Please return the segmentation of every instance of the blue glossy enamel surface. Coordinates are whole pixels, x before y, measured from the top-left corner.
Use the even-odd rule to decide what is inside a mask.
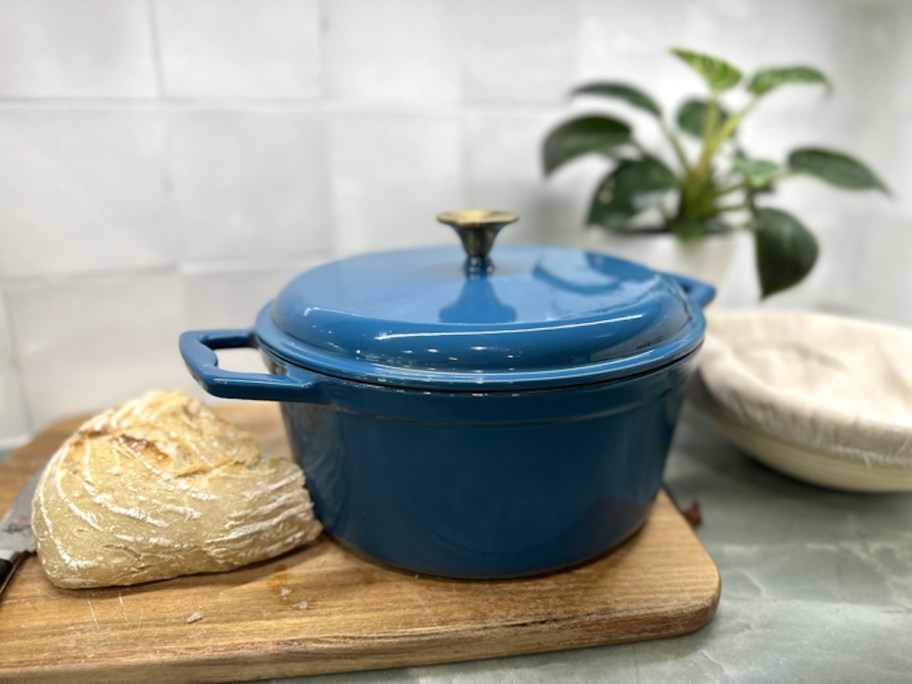
[[[306,473],[317,514],[330,535],[363,554],[410,571],[451,577],[501,578],[535,574],[570,567],[603,554],[639,529],[659,488],[671,437],[693,362],[693,354],[647,376],[572,389],[517,393],[469,394],[405,390],[329,381],[321,402],[283,402],[282,409],[293,452]],[[267,360],[274,372],[282,371],[279,360]]]
[[[289,284],[259,315],[255,331],[261,344],[288,361],[316,371],[354,380],[398,386],[488,390],[558,387],[612,379],[649,370],[687,354],[699,344],[705,327],[699,299],[712,296],[712,288],[692,281],[683,282],[629,262],[594,253],[544,246],[505,246],[494,250],[494,272],[474,278],[466,276],[459,248],[434,248],[370,254],[342,260],[305,272]],[[686,283],[699,289],[688,298]]]
[[[317,513],[329,533],[358,552],[413,572],[465,578],[502,578],[542,573],[576,565],[610,550],[639,529],[659,488],[670,441],[705,325],[701,309],[714,295],[712,286],[677,276],[663,275],[607,256],[548,247],[502,247],[493,252],[494,272],[480,277],[467,277],[459,249],[429,249],[376,254],[340,261],[302,274],[260,312],[255,329],[193,331],[182,334],[179,348],[194,378],[216,396],[281,401],[290,445],[307,478]],[[241,347],[260,348],[269,373],[238,373],[219,368],[215,350]]]
[[[674,426],[695,361],[695,352],[644,375],[572,388],[522,392],[459,392],[406,389],[346,380],[295,367],[262,349],[270,374],[240,373],[219,369],[213,349],[257,346],[257,338],[250,329],[184,332],[180,349],[195,379],[216,396],[280,400],[292,451],[306,474],[317,512],[328,533],[360,553],[413,572],[464,578],[500,578],[536,574],[573,566],[611,550],[640,527],[658,490]]]

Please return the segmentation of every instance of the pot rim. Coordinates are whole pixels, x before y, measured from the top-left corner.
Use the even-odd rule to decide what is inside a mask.
[[[426,387],[418,387],[411,385],[399,385],[392,382],[386,383],[357,379],[315,369],[304,366],[293,360],[286,358],[273,349],[264,344],[257,338],[257,348],[264,354],[268,355],[280,366],[286,369],[291,368],[293,372],[311,374],[328,383],[344,385],[355,388],[386,390],[399,394],[408,393],[439,396],[451,395],[480,397],[485,396],[507,396],[556,393],[600,388],[604,386],[637,381],[662,372],[684,362],[698,354],[704,345],[706,339],[701,337],[692,348],[671,358],[663,358],[663,363],[632,373],[594,380],[582,381],[578,383],[540,387],[517,386],[509,387],[493,387],[487,384],[473,387],[468,389],[441,385],[430,385]]]
[[[302,370],[344,380],[376,386],[427,391],[459,391],[463,392],[516,391],[567,388],[612,381],[640,375],[656,370],[692,353],[702,345],[706,324],[700,306],[694,306],[695,315],[687,332],[671,341],[636,354],[585,365],[559,367],[544,370],[456,372],[449,370],[431,371],[374,363],[343,357],[330,358],[313,353],[277,328],[270,315],[271,301],[260,310],[254,330],[256,346]]]
[[[371,383],[313,370],[285,358],[261,343],[253,329],[222,329],[184,332],[180,339],[180,351],[191,374],[206,391],[215,396],[238,399],[323,404],[347,401],[359,395],[367,397],[379,392],[385,395],[384,401],[401,399],[411,403],[414,397],[427,397],[467,399],[467,404],[476,405],[479,399],[510,402],[519,397],[538,398],[549,404],[555,392],[597,392],[609,386],[640,385],[690,362],[702,346],[702,337],[689,352],[640,373],[605,380],[536,388],[518,385],[504,388],[494,388],[489,385],[460,389],[450,386],[424,387],[400,386],[388,383]],[[279,367],[282,372],[264,372],[258,373],[231,371],[219,367],[216,349],[259,349],[268,362]]]

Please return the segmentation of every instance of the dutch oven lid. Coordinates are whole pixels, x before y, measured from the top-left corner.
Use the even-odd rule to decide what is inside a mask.
[[[628,376],[662,366],[694,350],[701,342],[705,325],[701,309],[681,288],[696,285],[712,294],[712,288],[598,253],[547,246],[503,246],[487,257],[498,231],[518,217],[507,212],[470,210],[441,214],[437,219],[456,228],[468,257],[464,257],[457,247],[427,248],[366,254],[322,265],[297,276],[260,313],[255,329],[261,345],[295,365],[338,377],[392,386],[450,390],[499,390],[570,386]]]

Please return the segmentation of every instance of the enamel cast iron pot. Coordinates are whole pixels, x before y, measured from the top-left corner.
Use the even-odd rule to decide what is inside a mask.
[[[330,535],[357,552],[410,571],[463,578],[498,578],[537,574],[579,564],[616,546],[639,529],[659,488],[671,437],[705,327],[702,308],[715,295],[712,286],[592,252],[541,246],[503,246],[487,257],[498,230],[517,219],[514,214],[471,210],[442,214],[438,220],[455,227],[468,257],[455,246],[375,253],[335,261],[300,274],[260,311],[254,329],[193,331],[181,335],[181,352],[192,374],[209,393],[224,397],[280,401],[292,451],[306,474],[318,516]],[[240,373],[220,369],[214,349],[259,348],[270,373]]]

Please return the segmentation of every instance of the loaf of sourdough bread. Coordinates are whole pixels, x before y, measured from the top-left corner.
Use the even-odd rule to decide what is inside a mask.
[[[53,455],[41,479],[33,502],[33,526],[40,559],[51,582],[63,588],[83,588],[134,584],[189,574],[225,571],[278,555],[316,538],[321,532],[300,468],[289,461],[261,457],[254,436],[218,418],[208,407],[182,393],[157,391],[128,402],[85,422]]]

